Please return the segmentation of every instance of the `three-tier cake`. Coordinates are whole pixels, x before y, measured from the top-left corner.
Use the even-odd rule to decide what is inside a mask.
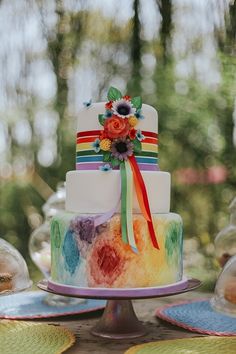
[[[123,96],[118,89],[111,87],[108,92],[108,103],[89,103],[78,114],[76,161],[76,170],[68,172],[66,176],[66,210],[53,218],[51,226],[51,282],[80,287],[131,288],[150,287],[175,283],[182,279],[182,220],[178,214],[170,213],[170,173],[158,170],[158,120],[157,111],[151,106],[143,104],[140,97]]]

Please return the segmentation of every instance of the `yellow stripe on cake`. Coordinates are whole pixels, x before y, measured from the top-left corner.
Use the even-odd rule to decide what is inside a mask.
[[[158,152],[158,146],[157,144],[147,143],[142,143],[142,151],[147,152]],[[76,147],[76,151],[82,151],[93,150],[93,148],[92,143],[78,143]]]
[[[94,149],[92,145],[92,143],[80,143],[78,144],[77,145],[77,151],[93,150]]]
[[[158,150],[158,148],[156,144],[144,143],[142,143],[142,151],[144,151],[157,152]]]

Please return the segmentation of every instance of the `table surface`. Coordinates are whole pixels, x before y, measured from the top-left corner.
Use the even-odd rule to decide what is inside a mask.
[[[172,325],[155,317],[155,311],[158,307],[178,301],[183,300],[192,300],[196,298],[210,298],[213,294],[195,291],[174,296],[153,299],[141,300],[137,300],[133,301],[135,312],[139,320],[144,323],[148,331],[147,335],[139,338],[128,340],[110,340],[97,337],[90,334],[90,330],[96,323],[101,315],[101,311],[96,313],[59,318],[52,321],[45,320],[40,322],[62,325],[70,329],[76,336],[76,344],[64,353],[68,354],[83,353],[81,354],[101,353],[106,354],[110,353],[117,354],[124,353],[129,348],[134,345],[152,341],[168,339],[187,338],[191,337],[202,336],[202,334],[191,332]]]

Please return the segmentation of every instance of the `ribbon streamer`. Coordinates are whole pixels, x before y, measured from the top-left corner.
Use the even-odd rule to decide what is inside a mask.
[[[122,238],[123,242],[129,244],[133,251],[137,253],[137,248],[134,235],[133,228],[133,224],[132,211],[133,207],[132,203],[133,199],[133,179],[131,167],[129,161],[124,161],[120,164],[121,182],[121,224]]]
[[[133,226],[133,173],[129,161],[125,161],[126,174],[127,180],[127,191],[126,210],[126,219],[128,238],[129,244],[135,253],[136,251],[137,253],[137,248],[134,235]]]
[[[122,239],[124,243],[128,244],[127,225],[126,211],[127,197],[127,180],[125,164],[123,161],[120,165],[121,183],[121,223]]]
[[[120,199],[119,197],[119,200],[117,204],[114,208],[107,212],[106,213],[97,215],[94,219],[94,226],[96,227],[100,225],[105,223],[112,218],[113,215],[117,212],[121,197]]]
[[[150,209],[147,193],[144,181],[143,180],[142,176],[136,161],[135,157],[132,155],[133,156],[129,156],[129,159],[133,173],[138,201],[140,206],[140,208],[147,222],[150,235],[153,245],[155,248],[160,249],[157,241],[153,224]]]

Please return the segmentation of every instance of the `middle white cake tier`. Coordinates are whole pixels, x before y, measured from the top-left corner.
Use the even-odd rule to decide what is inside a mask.
[[[121,194],[121,183],[120,170],[102,171],[98,171],[69,171],[66,175],[66,210],[71,212],[84,213],[105,213],[111,211],[116,206],[120,208],[119,202]],[[170,190],[171,178],[170,173],[161,171],[141,171],[144,180],[148,196],[151,213],[168,213],[170,210]],[[134,187],[133,189],[133,211],[138,214],[140,210]]]

